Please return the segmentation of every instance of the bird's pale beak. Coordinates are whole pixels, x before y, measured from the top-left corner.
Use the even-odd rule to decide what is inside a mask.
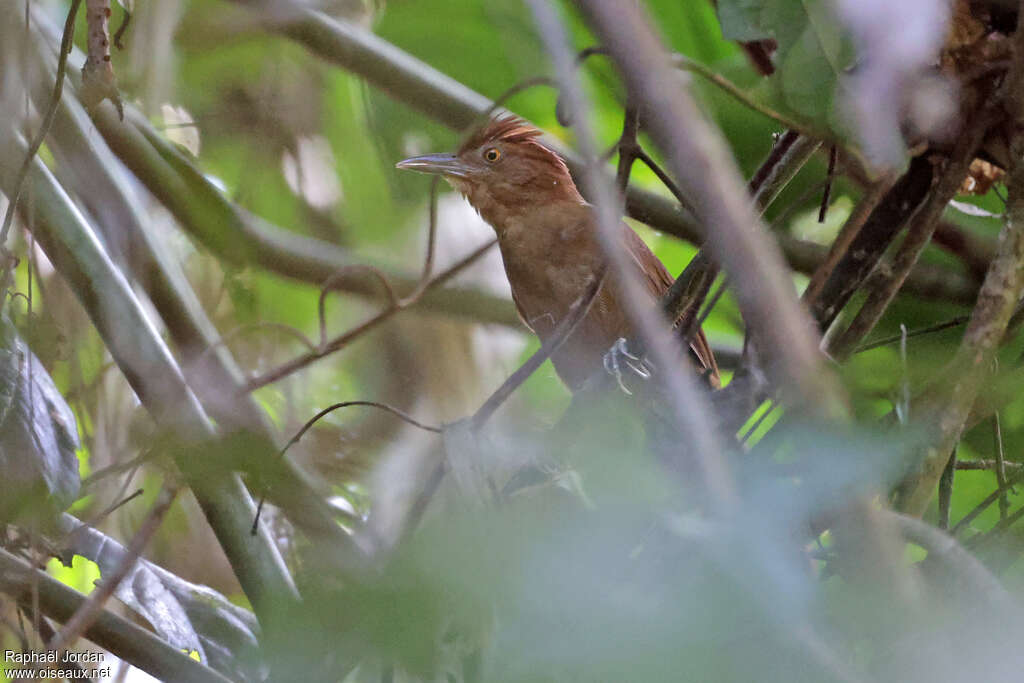
[[[425,173],[459,177],[465,177],[472,169],[454,154],[433,154],[414,157],[398,162],[395,168],[409,170]]]

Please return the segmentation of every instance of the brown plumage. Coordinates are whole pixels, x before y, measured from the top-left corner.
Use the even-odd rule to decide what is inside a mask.
[[[516,116],[506,115],[494,119],[468,139],[455,154],[428,155],[401,161],[397,167],[443,175],[495,230],[515,304],[524,322],[544,341],[604,266],[593,207],[581,197],[562,158],[539,142],[540,131]],[[621,245],[629,254],[651,299],[641,302],[627,302],[611,272],[588,313],[552,358],[557,373],[571,390],[575,390],[602,365],[603,356],[618,339],[635,337],[626,306],[654,305],[674,281],[665,267],[630,227],[621,223]],[[718,368],[702,330],[690,346],[696,364],[714,386],[718,384]]]

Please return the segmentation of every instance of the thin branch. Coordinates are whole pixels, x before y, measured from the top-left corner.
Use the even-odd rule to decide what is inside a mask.
[[[959,458],[956,462],[956,469],[962,471],[992,471],[998,469],[1001,465],[994,459],[959,460]],[[1001,464],[1004,469],[1019,470],[1024,468],[1024,464],[1010,461],[1005,461]],[[1004,491],[1008,490],[1013,486],[1008,485],[1004,474],[1004,479],[1003,483],[999,485],[999,490]]]
[[[479,126],[485,123],[496,112],[503,107],[508,100],[520,93],[538,86],[545,86],[553,88],[557,91],[558,87],[555,80],[546,76],[536,76],[524,80],[510,87],[493,100],[488,108],[480,114],[474,122],[466,126],[466,136],[472,135]]]
[[[977,505],[956,524],[950,532],[952,535],[956,535],[972,522],[994,503],[1012,487],[1019,483],[1024,482],[1024,468],[1018,468],[1020,469],[1007,479],[1004,485],[999,487]]]
[[[589,312],[605,279],[606,272],[602,271],[589,285],[582,295],[574,302],[548,339],[544,341],[539,349],[509,377],[502,384],[484,403],[471,418],[470,429],[477,432],[513,392],[549,358],[559,349]]]
[[[616,173],[615,186],[618,190],[620,195],[624,197],[628,186],[630,174],[633,164],[642,150],[637,138],[639,129],[639,109],[635,103],[627,101],[625,108],[623,130],[618,145],[619,155]]]
[[[678,87],[669,59],[645,17],[632,5],[625,6],[606,0],[591,0],[579,4],[593,27],[614,56],[630,92],[646,105],[646,129],[666,154],[670,170],[688,196],[701,198],[698,221],[706,227],[709,245],[716,260],[730,273],[743,317],[763,342],[770,374],[799,401],[821,415],[845,412],[844,401],[834,374],[825,368],[805,312],[800,308],[780,252],[759,221],[748,200],[730,151],[719,133],[707,122],[685,87]]]
[[[597,240],[607,260],[610,277],[614,277],[627,300],[644,301],[645,292],[635,269],[621,248],[621,219],[613,189],[599,164],[589,103],[580,86],[574,66],[574,58],[565,28],[555,8],[543,0],[530,0],[529,5],[541,38],[551,58],[566,98],[576,115],[576,128],[578,145],[584,160],[583,186],[594,207],[597,221]],[[650,307],[628,307],[627,314],[645,349],[659,368],[670,397],[669,403],[679,426],[692,445],[688,451],[699,473],[700,483],[712,504],[721,512],[730,509],[736,501],[735,483],[725,459],[725,448],[712,428],[713,420],[709,402],[698,386],[696,375],[685,371],[678,359],[680,350],[677,340],[672,337],[658,312]],[[646,113],[649,102],[637,97],[637,103]],[[639,89],[632,91],[633,97],[646,91]],[[612,54],[616,53],[616,45],[609,43]]]
[[[639,107],[627,101],[625,111],[623,133],[614,149],[618,149],[619,157],[617,165],[615,185],[624,201],[628,196],[630,172],[635,161],[641,161],[653,172],[658,179],[670,192],[685,210],[692,211],[692,204],[684,195],[678,185],[669,175],[646,151],[640,143],[638,137],[640,125],[639,116]]]
[[[987,105],[982,111],[974,112],[968,107],[967,126],[960,134],[955,148],[944,162],[938,178],[921,207],[912,218],[903,240],[888,266],[878,270],[879,276],[872,281],[866,300],[843,334],[834,338],[829,346],[829,354],[840,362],[846,358],[866,335],[871,332],[893,300],[930,240],[946,207],[956,194],[987,132],[994,120],[995,109]]]
[[[60,102],[65,78],[67,59],[72,49],[75,27],[75,20],[82,0],[71,0],[63,32],[57,64],[57,71],[53,91],[47,106],[39,129],[29,145],[15,179],[7,192],[9,201],[0,231],[0,256],[6,253],[6,243],[22,191],[31,166],[51,127]],[[0,278],[0,282],[6,282],[7,273],[11,266],[10,262],[3,264],[3,274]]]
[[[219,347],[226,346],[233,340],[238,337],[253,331],[279,331],[298,341],[309,350],[315,350],[318,345],[296,328],[286,324],[270,321],[259,321],[261,322],[246,323],[234,328],[210,345],[196,358],[195,363],[200,364]]]
[[[770,231],[776,234],[777,238],[784,238],[788,236],[780,231],[798,210],[804,207],[811,197],[824,189],[826,183],[822,181],[807,186],[794,200],[790,202],[776,215],[772,219],[768,226]],[[798,266],[791,264],[796,271],[801,271]]]
[[[686,198],[677,184],[651,156],[641,147],[636,151],[636,159],[644,163],[656,176],[659,180],[681,204],[685,208],[692,211],[692,204]]]
[[[695,335],[700,326],[694,326],[699,308],[704,301],[719,270],[716,264],[712,261],[707,249],[702,248],[690,261],[666,292],[660,299],[659,305],[673,324],[678,324],[683,330],[688,340],[691,330]]]
[[[907,172],[891,185],[887,181],[878,189],[885,188],[884,194],[880,197],[871,192],[868,196],[870,204],[876,203],[869,212],[858,210],[849,219],[829,252],[829,256],[821,266],[805,296],[821,330],[827,330],[854,293],[874,269],[881,257],[903,226],[925,199],[932,186],[936,170],[928,154],[912,158]]]
[[[998,488],[1004,489],[1004,493],[999,497],[999,510],[1001,519],[1006,519],[1009,512],[1010,502],[1007,495],[1006,486],[1006,466],[1004,454],[1004,448],[1000,416],[999,410],[993,414],[993,431],[995,458],[996,467],[994,469],[997,481]]]
[[[763,215],[766,210],[820,147],[820,140],[798,133],[794,130],[789,130],[781,135],[766,159],[748,183],[748,189],[758,215]]]
[[[323,409],[307,421],[286,444],[281,451],[281,456],[293,445],[299,441],[305,433],[321,419],[327,415],[339,409],[358,406],[372,407],[389,413],[416,428],[433,433],[441,433],[441,427],[428,425],[415,419],[405,412],[386,403],[366,400],[352,400],[333,404]]]
[[[950,522],[950,514],[955,477],[958,461],[956,449],[955,448],[939,481],[938,502],[938,519],[937,526],[944,531],[948,531]]]
[[[828,209],[830,205],[831,192],[833,185],[838,152],[836,145],[831,145],[829,152],[829,157],[826,178],[826,185],[823,193],[819,210],[818,219],[818,223],[824,223],[826,219]]]
[[[1024,124],[1024,10],[1018,15],[1018,26],[1013,36],[1014,62],[997,97],[1011,116],[1009,146],[1011,163],[1007,175],[1008,198],[1005,224],[1000,233],[998,250],[990,265],[959,349],[950,369],[950,376],[954,378],[948,391],[924,398],[921,413],[929,416],[932,427],[928,439],[918,451],[914,469],[903,480],[897,490],[897,503],[902,510],[919,516],[925,510],[954,444],[959,441],[980,391],[992,377],[992,364],[1024,289]]]
[[[773,134],[773,144],[766,159],[755,172],[748,183],[748,188],[752,196],[756,195],[760,188],[765,185],[769,177],[773,174],[785,155],[795,142],[800,138],[800,134],[797,130],[790,128],[781,133]]]
[[[107,610],[103,610],[84,633],[86,638],[108,651],[160,680],[188,683],[229,683],[228,679],[216,671],[180,652],[151,632]],[[87,602],[86,597],[14,555],[0,548],[0,591],[9,594],[27,609],[32,581],[38,579],[40,608],[48,616],[58,621],[66,621]]]
[[[1024,505],[1012,514],[1001,518],[989,531],[977,534],[968,539],[964,542],[965,546],[976,552],[980,550],[985,546],[990,544],[1008,531],[1007,530],[1024,516]]]
[[[608,50],[602,46],[597,45],[584,48],[577,53],[575,64],[578,68],[580,66],[592,56],[608,56],[609,54]]]
[[[144,488],[139,488],[132,493],[126,496],[118,495],[117,500],[106,508],[89,519],[85,524],[90,527],[94,527],[98,525],[111,514],[144,493]]]
[[[82,481],[81,490],[84,492],[89,490],[99,482],[108,477],[125,471],[134,469],[139,467],[143,464],[161,456],[162,452],[156,448],[150,448],[129,461],[116,463],[95,471]]]
[[[160,426],[183,438],[198,442],[215,437],[211,421],[184,380],[182,372],[125,278],[107,255],[80,210],[74,206],[44,164],[36,158],[29,178],[40,199],[35,236],[55,269],[66,279],[70,290],[76,294],[110,353],[144,406]],[[211,478],[208,468],[199,465],[187,448],[176,451],[176,461],[237,574],[244,591],[262,618],[268,616],[264,610],[279,600],[298,597],[293,582],[274,543],[266,533],[255,543],[247,537],[254,503],[236,473]],[[2,147],[3,154],[17,153],[23,143],[16,137],[8,137]],[[0,164],[0,184],[10,188],[14,173],[5,173]],[[345,542],[343,533],[337,537],[339,544]]]
[[[459,131],[473,126],[491,105],[491,101],[376,35],[307,7],[296,6],[287,20],[266,21],[266,28],[289,37],[329,63],[355,74],[394,98],[444,125]],[[627,191],[626,210],[629,216],[663,233],[700,245],[706,236],[691,211],[680,210],[674,201],[632,185]],[[977,293],[977,284],[955,271],[930,264],[919,264],[908,279],[905,292],[925,298],[969,304]],[[318,284],[326,276],[318,259],[299,264],[307,258],[288,249],[260,260],[263,267]],[[776,235],[777,240],[788,262],[799,272],[812,273],[824,257],[825,248],[784,235]],[[585,183],[580,181],[584,163],[575,155],[552,145],[563,156],[585,194]],[[254,10],[254,17],[264,19],[259,5],[251,0],[235,0]],[[514,324],[514,312],[509,308],[508,324]],[[101,128],[105,137],[112,132]],[[464,303],[464,297],[454,303]],[[484,309],[474,307],[474,313]]]
[[[431,182],[429,194],[428,227],[427,246],[422,273],[418,282],[412,291],[398,303],[402,308],[413,304],[418,300],[429,284],[429,279],[432,273],[435,256],[438,216],[438,191],[441,180],[440,176],[435,176]]]
[[[249,393],[274,382],[278,381],[320,359],[343,348],[359,337],[380,325],[400,311],[413,305],[418,301],[409,301],[408,298],[398,302],[397,306],[389,306],[348,331],[329,341],[321,343],[316,349],[283,364],[257,377],[250,379],[241,390],[241,393]],[[497,243],[493,240],[475,250],[458,262],[429,280],[420,292],[420,297],[430,290],[439,286],[473,263]]]
[[[113,44],[120,50],[124,50],[125,46],[122,42],[122,38],[127,31],[131,22],[132,16],[128,9],[125,5],[122,5],[122,10],[123,14],[121,22],[113,37]]]
[[[727,79],[706,66],[680,54],[674,54],[672,58],[673,64],[680,69],[695,73],[706,79],[722,90],[753,111],[774,120],[789,129],[800,130],[809,130],[810,126],[800,122],[780,113],[768,106],[756,101],[740,88]]]
[[[103,611],[107,600],[112,596],[122,581],[132,569],[176,498],[177,490],[165,484],[158,495],[156,501],[127,546],[126,554],[115,570],[105,577],[87,599],[64,624],[60,630],[47,645],[48,649],[57,652],[59,658],[68,647],[93,624]]]
[[[402,526],[406,533],[411,533],[418,527],[429,504],[439,488],[447,471],[448,466],[445,454],[441,451],[437,463],[431,471],[423,488],[409,509]]]
[[[348,407],[361,406],[377,408],[393,415],[414,427],[433,433],[441,433],[442,429],[438,427],[427,425],[416,420],[402,410],[381,402],[362,400],[355,400],[336,403],[324,408],[307,421],[279,451],[278,457],[282,459],[290,447],[298,442],[306,432],[325,416],[337,410]],[[261,516],[265,503],[266,496],[269,491],[265,490],[258,503],[250,532],[252,536],[257,533]]]
[[[926,335],[960,326],[968,322],[971,317],[967,315],[962,315],[946,321],[908,332],[905,335],[901,333],[888,336],[862,345],[857,348],[853,353],[860,353],[864,352],[899,342],[904,338],[909,339],[914,337]]]
[[[687,344],[691,342],[696,335],[697,331],[701,329],[728,288],[729,280],[727,276],[722,279],[714,293],[708,297],[701,312],[689,329],[683,328],[683,337]]]
[[[320,338],[319,345],[307,345],[311,350],[315,350],[318,346],[323,347],[327,342],[325,305],[328,294],[339,289],[339,283],[344,279],[350,277],[353,273],[361,271],[367,272],[379,282],[386,295],[387,308],[399,307],[399,300],[385,274],[376,267],[366,264],[354,264],[345,267],[330,277],[323,283],[318,300],[318,314]]]

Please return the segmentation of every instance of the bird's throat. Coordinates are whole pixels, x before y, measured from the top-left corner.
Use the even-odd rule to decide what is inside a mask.
[[[468,179],[449,177],[448,182],[459,191],[501,238],[510,230],[517,231],[525,225],[548,223],[547,217],[553,213],[558,214],[560,206],[564,208],[563,213],[574,214],[585,202],[571,182],[563,182],[559,179],[545,180],[524,186],[515,186],[503,183],[478,183]]]

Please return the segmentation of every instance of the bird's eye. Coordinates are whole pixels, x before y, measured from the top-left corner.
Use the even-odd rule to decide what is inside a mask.
[[[484,159],[489,163],[493,163],[499,160],[501,156],[500,150],[492,147],[487,149],[483,154]]]

